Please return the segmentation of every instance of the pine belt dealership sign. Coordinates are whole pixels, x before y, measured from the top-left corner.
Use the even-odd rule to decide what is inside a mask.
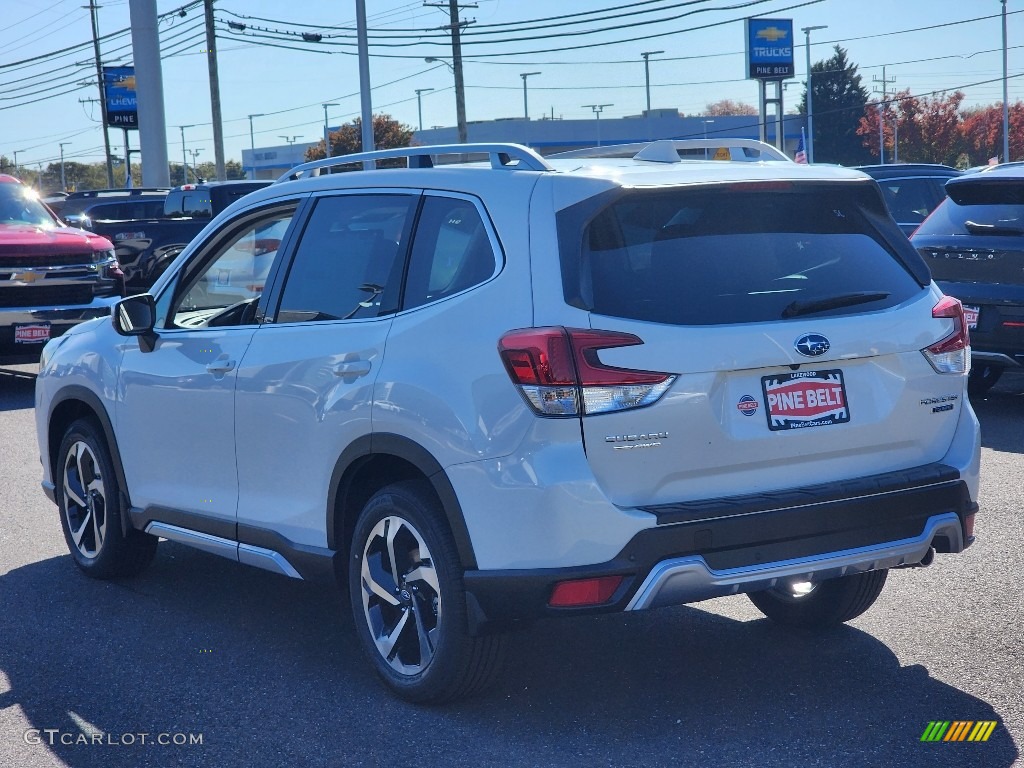
[[[746,21],[746,51],[747,75],[748,79],[773,80],[789,79],[795,77],[793,23],[791,19],[771,19],[749,18]]]
[[[127,129],[137,129],[137,106],[134,67],[130,66],[103,67],[104,89],[108,127]]]

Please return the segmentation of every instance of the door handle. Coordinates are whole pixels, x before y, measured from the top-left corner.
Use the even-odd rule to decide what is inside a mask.
[[[236,364],[234,360],[220,360],[215,362],[211,363],[206,366],[206,370],[212,374],[224,374],[233,370]]]
[[[341,363],[334,368],[334,375],[340,377],[358,377],[368,374],[371,370],[371,362],[364,360],[355,360]]]

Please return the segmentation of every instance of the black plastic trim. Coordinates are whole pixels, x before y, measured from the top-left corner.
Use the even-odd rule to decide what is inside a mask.
[[[121,494],[127,505],[126,508],[130,507],[130,495],[117,441],[111,420],[101,399],[92,391],[80,385],[68,385],[61,388],[50,402],[47,417],[47,457],[50,463],[51,478],[56,482],[56,459],[51,449],[54,443],[49,437],[54,413],[61,404],[70,401],[78,401],[90,409],[99,423],[104,435],[110,453]],[[127,533],[128,520],[126,516],[122,516],[123,533]],[[57,446],[59,447],[61,437],[58,437]]]
[[[806,492],[793,497],[791,505],[762,510],[750,505],[742,514],[729,504],[720,513],[660,525],[638,532],[615,558],[603,563],[570,568],[490,571],[466,570],[464,581],[474,633],[484,633],[497,628],[509,628],[541,617],[623,611],[651,569],[664,560],[699,554],[713,570],[724,570],[868,547],[920,536],[931,516],[951,512],[956,513],[965,531],[965,517],[977,513],[978,505],[971,500],[966,483],[959,479],[926,480],[918,486],[898,487],[895,481],[892,490],[855,497],[836,498],[833,492],[815,500]],[[608,603],[593,608],[550,608],[547,603],[556,582],[599,576],[625,575],[624,583]],[[953,469],[940,464],[918,468],[923,478],[946,478]],[[941,552],[944,542],[935,542]],[[908,469],[908,477],[918,472]]]
[[[334,512],[342,478],[355,462],[376,455],[390,455],[401,459],[412,465],[429,480],[440,501],[454,539],[461,563],[465,569],[475,569],[477,564],[474,551],[460,502],[443,467],[431,453],[417,443],[406,437],[390,433],[373,433],[356,439],[343,451],[334,468],[326,511],[327,536],[328,548],[340,551],[343,547],[339,541]],[[358,515],[361,510],[345,510],[345,514]]]
[[[151,522],[159,522],[214,536],[231,541],[236,541],[238,527],[235,520],[218,517],[214,517],[197,513],[159,506],[151,506],[144,509],[131,508],[129,512],[133,527],[143,531]]]

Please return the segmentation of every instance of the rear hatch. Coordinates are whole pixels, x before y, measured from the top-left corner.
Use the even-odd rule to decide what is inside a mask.
[[[1024,284],[1024,176],[1007,178],[986,173],[977,173],[951,181],[946,186],[949,197],[915,233],[912,242],[925,259],[937,281],[1018,285]]]
[[[569,332],[588,410],[581,422],[588,458],[599,482],[614,503],[630,506],[724,497],[833,482],[919,466],[942,459],[950,445],[963,399],[966,340],[959,306],[932,287],[914,250],[892,225],[876,188],[860,181],[743,183],[626,190],[588,218],[576,237],[581,247],[567,249],[565,228],[581,217],[559,214],[566,301],[591,310],[590,334]],[[586,386],[589,375],[598,386],[624,376],[625,387]]]

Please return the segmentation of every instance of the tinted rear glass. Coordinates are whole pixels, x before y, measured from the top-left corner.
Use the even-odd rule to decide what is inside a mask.
[[[944,201],[918,229],[914,236],[987,235],[1011,235],[1024,234],[1024,180],[1019,183],[961,183],[948,187],[950,198]]]
[[[627,191],[590,220],[582,232],[582,246],[577,253],[567,253],[565,231],[561,232],[562,259],[578,260],[578,267],[563,270],[563,276],[578,275],[579,286],[566,284],[566,298],[599,314],[670,324],[701,325],[771,321],[791,316],[791,306],[859,293],[881,295],[870,301],[813,312],[817,316],[858,313],[891,307],[913,296],[921,288],[895,252],[897,242],[876,229],[881,205],[873,185],[791,185],[786,183],[769,185],[742,184]]]

